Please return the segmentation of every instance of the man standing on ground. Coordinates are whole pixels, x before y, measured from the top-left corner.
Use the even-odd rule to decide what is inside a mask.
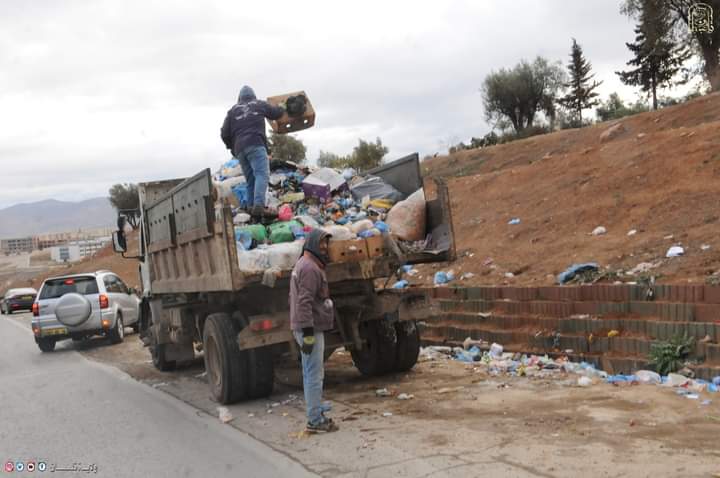
[[[328,254],[328,243],[331,236],[319,229],[315,229],[308,234],[303,250],[303,254],[294,267],[290,281],[290,322],[294,337],[301,349],[304,393],[307,413],[307,431],[312,432],[329,432],[337,430],[335,423],[324,415],[324,408],[322,404],[322,394],[324,374],[324,331],[332,329],[334,322],[334,307],[329,295],[329,288],[324,268],[329,261]]]
[[[269,175],[268,146],[266,134],[265,119],[277,120],[284,114],[284,108],[277,106],[273,106],[263,100],[257,100],[253,89],[248,86],[243,86],[240,91],[238,102],[228,112],[221,129],[221,138],[226,146],[239,161],[246,180],[248,195],[248,210],[252,216],[258,218],[264,215],[274,215],[265,206]]]

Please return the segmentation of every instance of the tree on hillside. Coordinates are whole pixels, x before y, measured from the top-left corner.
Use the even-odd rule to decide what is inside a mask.
[[[337,169],[343,169],[349,167],[351,162],[351,158],[347,156],[340,156],[334,153],[324,151],[320,150],[319,155],[317,159],[317,165],[320,167],[327,167]]]
[[[508,120],[517,134],[533,125],[538,112],[543,112],[552,124],[554,122],[557,97],[564,80],[564,73],[558,63],[551,63],[545,58],[537,57],[532,64],[524,60],[511,69],[503,68],[486,76],[481,89],[486,120],[497,124]]]
[[[692,45],[703,59],[703,72],[706,80],[710,83],[712,91],[720,91],[720,0],[665,0],[668,11],[669,19],[673,28],[672,33],[675,39],[683,39],[688,44]],[[646,0],[625,0],[621,12],[633,18],[638,18],[642,11],[642,6]],[[713,23],[700,26],[696,20],[703,17],[708,10],[704,7],[709,5]],[[691,17],[691,11],[697,15]]]
[[[568,64],[568,69],[570,81],[564,85],[569,91],[560,101],[562,105],[573,112],[575,117],[578,121],[578,125],[582,125],[582,110],[593,107],[599,103],[596,98],[599,94],[594,90],[603,82],[591,81],[595,75],[590,73],[591,69],[591,64],[585,57],[581,47],[573,37],[573,42],[570,55],[571,60]]]
[[[361,172],[369,170],[380,165],[384,156],[389,152],[388,148],[383,145],[381,139],[378,137],[375,142],[365,141],[359,138],[359,143],[353,150],[351,164],[352,167]]]
[[[599,121],[606,121],[614,119],[618,119],[627,116],[648,111],[648,107],[639,101],[631,105],[626,105],[617,93],[615,92],[609,96],[608,100],[604,102],[600,102],[596,110],[596,114]]]
[[[287,134],[280,134],[273,132],[269,140],[273,159],[295,162],[299,164],[304,162],[306,158],[306,148],[302,141],[295,138]]]
[[[127,183],[125,184],[114,184],[109,190],[109,200],[111,204],[119,213],[122,212],[128,222],[134,230],[138,228],[139,214],[139,198],[137,185]]]
[[[640,6],[639,19],[635,29],[636,37],[634,43],[626,43],[627,47],[635,57],[626,63],[636,68],[628,71],[616,72],[624,84],[635,86],[640,86],[642,91],[651,94],[653,109],[657,110],[658,102],[656,89],[684,83],[688,79],[673,82],[672,80],[682,68],[683,64],[692,56],[686,45],[678,44],[672,35],[672,26],[667,5],[664,0],[643,0]]]

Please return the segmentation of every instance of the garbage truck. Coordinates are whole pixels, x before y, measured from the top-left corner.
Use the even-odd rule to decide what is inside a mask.
[[[223,404],[269,396],[273,389],[275,363],[284,357],[300,355],[289,326],[289,270],[277,272],[271,285],[264,281],[262,272],[240,270],[231,206],[218,200],[211,171],[207,168],[192,177],[139,183],[139,230],[135,241],[130,241],[118,217],[119,230],[113,233],[113,249],[128,259],[138,260],[141,291],[139,334],[157,369],[170,372],[180,363],[194,360],[196,352],[203,353],[209,387],[213,398]],[[380,166],[366,174],[379,177],[407,196],[421,188],[426,188],[426,238],[421,249],[403,250],[387,233],[379,246],[357,260],[328,263],[326,272],[335,310],[335,327],[325,334],[326,357],[341,346],[350,351],[354,365],[362,374],[371,376],[411,369],[417,362],[420,344],[417,322],[433,314],[433,301],[424,288],[397,289],[387,286],[403,265],[455,260],[455,248],[448,186],[441,178],[424,185],[417,153]],[[137,252],[128,251],[128,243],[137,242]]]

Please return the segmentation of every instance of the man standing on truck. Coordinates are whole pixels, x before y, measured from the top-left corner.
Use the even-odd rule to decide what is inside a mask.
[[[273,106],[265,101],[258,100],[252,88],[246,85],[241,88],[239,95],[238,102],[228,111],[221,129],[221,138],[226,146],[239,161],[246,180],[248,195],[248,211],[254,218],[275,215],[265,207],[269,175],[268,144],[266,135],[265,118],[272,120],[279,119],[284,113],[284,109],[279,106]]]
[[[331,236],[319,229],[314,229],[307,236],[302,255],[293,269],[290,281],[290,323],[294,337],[301,349],[304,393],[307,413],[307,432],[329,432],[337,430],[337,425],[330,419],[325,417],[322,396],[324,373],[324,331],[332,329],[334,322],[334,307],[329,295],[328,283],[324,269],[328,262],[328,243]]]

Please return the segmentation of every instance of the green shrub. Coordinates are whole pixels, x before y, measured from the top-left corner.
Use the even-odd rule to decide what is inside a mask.
[[[650,363],[658,374],[665,375],[675,372],[684,366],[682,365],[691,352],[694,342],[694,338],[683,334],[683,336],[676,336],[667,341],[663,341],[652,344],[649,355]]]

